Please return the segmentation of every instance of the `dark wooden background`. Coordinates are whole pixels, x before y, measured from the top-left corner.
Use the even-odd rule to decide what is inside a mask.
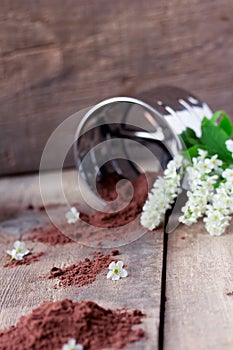
[[[233,0],[172,0],[162,1],[120,0],[116,1],[106,0],[91,1],[79,0],[0,0],[0,174],[10,174],[37,170],[43,148],[49,136],[58,124],[68,116],[82,108],[86,107],[111,96],[124,95],[132,96],[144,90],[164,83],[176,85],[190,90],[205,100],[215,109],[224,109],[233,116],[233,95],[232,91],[233,75]]]

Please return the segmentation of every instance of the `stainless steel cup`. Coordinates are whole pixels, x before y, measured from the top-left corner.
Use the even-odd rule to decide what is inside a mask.
[[[77,129],[74,150],[75,159],[79,173],[89,189],[96,194],[96,183],[101,182],[105,177],[115,173],[132,180],[142,171],[141,163],[153,163],[152,170],[158,171],[165,168],[168,161],[183,149],[178,135],[187,127],[191,127],[199,136],[201,121],[204,116],[209,117],[213,114],[208,105],[192,94],[180,88],[169,86],[161,86],[142,93],[135,98],[127,97],[117,97],[105,100],[96,105],[85,114]],[[149,153],[153,155],[150,161]]]

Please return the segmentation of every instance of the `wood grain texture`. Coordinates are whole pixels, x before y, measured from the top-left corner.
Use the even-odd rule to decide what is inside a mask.
[[[158,337],[158,329],[160,321],[160,303],[163,248],[163,236],[160,231],[146,234],[133,243],[120,247],[120,258],[126,263],[129,276],[115,283],[106,279],[106,271],[98,275],[96,281],[91,285],[80,287],[75,286],[54,288],[56,281],[47,279],[51,267],[56,266],[61,267],[72,264],[91,256],[96,249],[76,243],[71,243],[61,246],[52,247],[44,244],[27,241],[28,248],[33,248],[35,252],[43,251],[45,253],[40,260],[28,266],[24,265],[12,268],[2,268],[6,258],[5,250],[11,247],[16,238],[22,237],[22,234],[30,228],[40,225],[44,225],[48,220],[45,213],[34,210],[26,210],[27,204],[33,204],[36,208],[41,202],[37,176],[26,176],[22,177],[7,178],[0,180],[0,207],[5,209],[5,218],[2,214],[0,226],[0,328],[4,329],[16,323],[21,315],[26,315],[46,300],[52,301],[69,298],[75,301],[91,300],[107,308],[118,308],[125,307],[129,309],[139,308],[148,316],[144,318],[142,327],[146,330],[147,338],[126,348],[136,350],[152,350],[157,349]],[[42,175],[46,177],[52,203],[56,202],[58,206],[64,204],[57,194],[55,186],[56,173]],[[65,186],[69,184],[73,171],[68,171],[64,174]],[[14,212],[10,204],[13,198],[15,194],[14,206],[18,210]],[[105,249],[101,252],[108,253],[110,249]]]
[[[208,349],[217,350],[231,350],[233,347],[233,277],[232,273],[233,265],[233,224],[228,230],[227,234],[220,237],[210,237],[202,224],[197,224],[189,228],[181,226],[174,232],[169,235],[168,245],[167,268],[165,320],[165,327],[164,350],[171,350],[175,349],[184,350],[204,350]]]
[[[231,15],[233,11],[233,4],[231,0],[194,1],[180,0],[156,1],[122,0],[116,1],[100,0],[92,3],[82,0],[53,0],[49,1],[23,0],[0,0],[0,89],[0,174],[4,174],[37,170],[44,145],[52,131],[69,115],[81,109],[111,96],[124,95],[134,96],[140,92],[161,84],[171,84],[186,88],[205,100],[215,109],[226,109],[227,113],[233,114],[232,90],[233,74],[233,19]],[[73,163],[71,156],[67,164]]]

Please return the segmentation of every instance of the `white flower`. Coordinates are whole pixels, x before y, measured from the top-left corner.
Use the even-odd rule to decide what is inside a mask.
[[[30,251],[29,250],[25,248],[25,242],[15,241],[13,247],[15,247],[11,250],[6,250],[7,254],[11,256],[11,260],[22,260],[25,255],[29,254]]]
[[[208,153],[208,152],[200,148],[198,150],[199,158],[203,159],[207,157]]]
[[[224,171],[223,170],[222,177],[226,179],[226,185],[225,185],[228,191],[229,190],[231,193],[233,189],[233,169],[229,169],[229,168]]]
[[[123,278],[127,277],[128,274],[126,270],[122,268],[124,264],[123,261],[118,261],[117,263],[113,262],[111,262],[109,266],[109,270],[110,270],[107,275],[107,279],[118,280],[121,278]]]
[[[13,246],[14,248],[11,250],[7,250],[7,252],[10,256],[11,254],[12,259],[18,260],[22,260],[25,255],[29,254],[30,251],[26,248],[25,249],[25,244],[24,242],[16,241]]]
[[[210,159],[206,159],[207,165],[208,163],[210,167],[214,170],[219,170],[219,167],[221,167],[223,163],[222,164],[222,160],[218,159],[218,155],[216,155],[212,156]]]
[[[226,141],[225,144],[228,151],[232,153],[232,157],[233,155],[233,140],[230,139]]]
[[[71,207],[70,211],[67,212],[66,215],[65,214],[68,223],[71,224],[75,223],[79,218],[80,214],[75,207]]]
[[[176,169],[179,169],[182,165],[184,161],[184,158],[180,155],[178,154],[174,157],[173,162],[174,164]]]
[[[75,339],[73,338],[72,338],[67,342],[69,343],[64,344],[62,348],[62,350],[82,350],[84,349],[82,345],[81,344],[77,344]]]
[[[223,177],[227,180],[232,180],[233,178],[233,169],[229,169],[229,168],[225,170],[224,170],[222,174],[222,178]]]

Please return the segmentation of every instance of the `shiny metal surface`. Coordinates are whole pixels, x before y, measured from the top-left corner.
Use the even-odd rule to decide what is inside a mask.
[[[137,98],[119,97],[108,99],[96,105],[87,112],[77,129],[74,150],[75,159],[79,173],[86,185],[87,189],[98,195],[96,188],[96,182],[100,182],[106,176],[115,173],[128,179],[134,179],[144,168],[143,163],[154,164],[153,172],[164,170],[168,161],[181,151],[183,147],[178,135],[189,126],[199,135],[202,117],[211,117],[212,112],[208,105],[192,94],[180,88],[168,86],[160,86],[140,94]]]
[[[122,175],[127,175],[126,171],[131,169],[127,177],[133,176],[136,171],[135,167],[131,163],[129,167],[124,164],[127,169],[121,169],[122,165],[120,161],[111,158],[117,155],[110,149],[97,147],[104,141],[117,138],[122,139],[118,146],[119,150],[118,155],[129,157],[131,159],[129,152],[130,147],[124,146],[125,139],[135,140],[150,149],[164,168],[165,162],[179,152],[182,148],[178,135],[187,127],[194,129],[199,136],[201,119],[205,116],[210,117],[212,113],[208,105],[183,89],[167,86],[162,86],[140,94],[138,98],[118,97],[106,100],[93,107],[84,117],[78,128],[76,135],[77,140],[74,149],[76,164],[84,179],[91,186],[93,177],[98,173],[98,177],[107,175],[108,171],[114,170]],[[109,158],[110,161],[105,167],[101,168],[101,164]],[[85,168],[83,161],[86,156]]]

